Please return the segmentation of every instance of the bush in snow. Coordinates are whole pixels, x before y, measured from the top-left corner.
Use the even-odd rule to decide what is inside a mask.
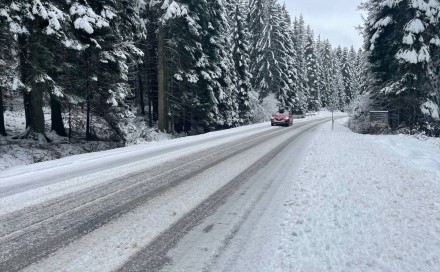
[[[352,106],[352,113],[348,122],[348,127],[353,131],[357,133],[367,134],[369,131],[369,112],[371,109],[372,102],[370,94],[360,95],[353,103]]]
[[[275,97],[274,94],[271,94],[265,98],[264,98],[262,102],[260,102],[258,98],[258,94],[255,92],[250,92],[250,104],[252,115],[251,122],[254,123],[259,123],[264,122],[269,120],[270,116],[278,110],[278,101]]]

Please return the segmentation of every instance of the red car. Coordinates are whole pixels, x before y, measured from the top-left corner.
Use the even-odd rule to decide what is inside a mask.
[[[293,120],[293,116],[287,111],[286,110],[284,111],[280,111],[272,115],[271,120],[271,125],[273,126],[277,125],[288,126],[292,125]]]

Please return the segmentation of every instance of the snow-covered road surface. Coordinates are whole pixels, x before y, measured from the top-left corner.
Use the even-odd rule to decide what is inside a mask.
[[[202,222],[206,215],[213,212],[257,171],[265,165],[295,139],[326,119],[316,118],[307,120],[298,120],[293,128],[270,127],[266,124],[206,135],[154,146],[135,147],[67,158],[57,161],[10,169],[1,173],[0,186],[1,191],[0,202],[0,271],[13,271],[25,268],[29,271],[110,271],[116,268],[160,266],[166,265],[166,259],[154,265],[154,260],[148,263],[135,261],[145,252],[171,231],[171,246],[178,242],[183,235]],[[171,247],[164,247],[160,253],[164,256]],[[174,227],[183,224],[184,228]]]
[[[400,271],[439,272],[440,265],[440,140],[407,136],[375,136],[353,134],[338,121],[331,130],[331,123],[322,116],[298,121],[293,128],[282,128],[263,124],[170,141],[73,157],[21,168],[12,168],[0,174],[0,271],[148,271]],[[21,178],[32,178],[32,182]]]

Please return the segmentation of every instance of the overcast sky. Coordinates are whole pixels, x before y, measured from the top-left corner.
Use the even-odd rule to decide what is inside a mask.
[[[293,18],[302,14],[306,23],[312,27],[316,35],[320,34],[323,39],[328,39],[335,48],[338,44],[344,47],[356,46],[354,47],[359,49],[362,45],[362,39],[356,31],[355,26],[362,24],[361,16],[359,11],[357,11],[357,6],[363,1],[359,0],[335,0],[331,1],[325,0],[280,0],[280,3],[285,2],[288,10]]]

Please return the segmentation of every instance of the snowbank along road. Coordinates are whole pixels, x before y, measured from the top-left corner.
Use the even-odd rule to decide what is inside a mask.
[[[270,232],[273,219],[270,212],[282,205],[277,196],[291,179],[298,161],[311,135],[320,124],[329,121],[328,117],[297,120],[291,128],[275,127],[263,124],[177,140],[161,144],[137,146],[91,154],[70,157],[55,161],[9,169],[0,174],[0,271],[157,271],[161,270],[172,271],[240,270],[234,259],[238,251],[256,251],[270,242],[258,237]]]

